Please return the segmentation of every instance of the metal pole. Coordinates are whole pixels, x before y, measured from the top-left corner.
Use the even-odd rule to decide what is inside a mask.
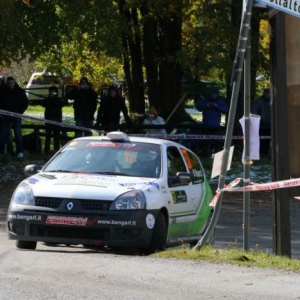
[[[221,190],[225,187],[225,182],[229,157],[231,143],[232,141],[232,135],[234,127],[236,110],[241,79],[243,68],[244,59],[245,55],[248,37],[251,20],[252,12],[253,0],[248,0],[245,13],[243,12],[241,27],[237,50],[233,68],[232,85],[233,87],[229,114],[225,140],[224,147],[223,157],[219,179],[218,189],[220,193],[219,199],[216,204],[211,221],[210,222],[206,231],[197,244],[194,248],[194,250],[200,250],[212,234],[219,218],[222,202],[224,192]]]
[[[182,103],[184,101],[187,94],[188,93],[184,93],[184,94],[180,99],[179,101],[171,112],[167,118],[165,122],[166,125],[170,119],[177,109]]]
[[[251,26],[248,32],[248,40],[244,64],[244,111],[245,129],[244,146],[245,152],[245,156],[243,160],[244,174],[244,186],[249,185],[250,181],[250,168],[251,164],[250,155],[250,109],[251,83],[250,85],[251,79]],[[250,191],[244,191],[243,194],[243,249],[248,252],[250,248]],[[246,9],[246,4],[247,0],[244,0],[243,5],[243,11],[247,10]]]

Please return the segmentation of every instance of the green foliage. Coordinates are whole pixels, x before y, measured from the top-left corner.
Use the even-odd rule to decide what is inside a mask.
[[[11,62],[17,62],[26,57],[37,62],[36,69],[47,69],[58,74],[71,77],[74,82],[87,75],[97,90],[102,84],[109,84],[113,81],[126,79],[128,89],[141,85],[142,77],[133,74],[143,74],[149,83],[150,74],[158,80],[164,80],[162,75],[154,74],[154,68],[157,71],[163,67],[170,73],[166,78],[170,79],[171,75],[183,73],[184,81],[192,84],[186,87],[190,98],[202,93],[199,84],[200,80],[221,83],[220,88],[224,88],[224,82],[230,77],[232,68],[232,52],[236,47],[239,28],[232,19],[233,4],[239,1],[220,0],[216,1],[197,0],[193,1],[185,0],[155,0],[151,1],[141,0],[119,0],[115,1],[105,0],[45,0],[41,1],[33,0],[14,1],[3,0],[0,16],[0,62],[7,65]],[[261,25],[259,48],[256,59],[258,63],[258,72],[268,77],[268,30],[266,22]],[[168,81],[152,86],[163,87],[168,85],[169,94],[163,89],[147,95],[155,98],[156,104],[167,109],[166,100],[176,103],[182,95],[173,96],[172,92],[178,85],[177,81],[172,82]],[[142,49],[147,36],[143,37],[144,27],[150,21],[153,25],[154,47]],[[140,63],[136,54],[139,48],[152,58],[151,64],[152,70],[147,73],[146,57],[142,56]],[[124,74],[125,65],[132,74]],[[182,28],[174,30],[182,21]],[[143,98],[138,94],[137,104]],[[128,94],[134,96],[133,89]],[[267,18],[263,14],[260,18]]]

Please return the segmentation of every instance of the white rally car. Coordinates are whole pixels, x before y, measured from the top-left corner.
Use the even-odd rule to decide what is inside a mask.
[[[123,247],[138,248],[143,254],[163,250],[167,246],[185,243],[195,244],[203,234],[206,229],[212,213],[212,208],[209,204],[213,197],[212,193],[199,158],[187,148],[177,143],[168,140],[137,137],[130,137],[122,132],[109,132],[107,136],[85,137],[72,140],[65,146],[41,169],[34,165],[26,166],[25,173],[32,175],[20,183],[12,196],[7,217],[8,238],[16,240],[16,247],[24,249],[35,249],[38,241],[50,244],[79,244],[92,247]]]

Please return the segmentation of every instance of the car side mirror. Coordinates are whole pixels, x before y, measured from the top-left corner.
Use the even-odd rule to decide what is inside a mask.
[[[192,177],[190,173],[186,172],[177,172],[176,176],[181,184],[188,184],[192,181]]]
[[[27,165],[24,169],[24,171],[25,175],[29,176],[39,173],[41,169],[42,168],[37,165],[33,164],[31,165]]]

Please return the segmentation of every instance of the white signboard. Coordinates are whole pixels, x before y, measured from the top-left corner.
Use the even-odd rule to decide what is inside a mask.
[[[298,0],[258,0],[256,1],[266,5],[282,11],[289,14],[293,15],[299,18],[300,18],[300,1]]]
[[[213,178],[220,175],[221,171],[224,150],[221,151],[214,154],[214,158],[212,171],[211,178]],[[230,149],[228,162],[227,167],[227,171],[230,170],[232,159],[233,154],[234,146],[231,146]]]

